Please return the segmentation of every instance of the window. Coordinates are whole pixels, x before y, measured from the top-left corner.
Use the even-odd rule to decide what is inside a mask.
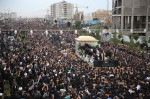
[[[118,0],[118,6],[122,6],[122,0]]]
[[[148,26],[148,31],[150,31],[150,23]]]
[[[137,19],[138,23],[140,21],[140,17],[137,17],[136,21]]]

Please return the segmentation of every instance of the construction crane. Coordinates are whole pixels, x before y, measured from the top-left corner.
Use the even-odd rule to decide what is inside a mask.
[[[76,8],[75,15],[75,19],[78,20],[79,20],[79,15],[78,8],[84,8],[88,9],[88,6],[85,7],[85,6],[80,7],[82,6],[78,7],[77,3],[75,8],[74,6],[75,10]],[[83,15],[83,10],[82,12],[82,17]]]

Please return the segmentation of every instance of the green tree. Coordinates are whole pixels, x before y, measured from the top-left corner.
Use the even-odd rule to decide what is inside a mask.
[[[149,38],[148,43],[150,43],[150,39]]]
[[[136,43],[139,37],[139,35],[138,34],[134,34],[133,37],[135,41],[136,39]]]
[[[97,30],[96,33],[96,39],[100,40],[101,39],[101,35],[98,33],[101,31]]]
[[[146,37],[142,37],[142,43],[147,43]]]
[[[81,21],[76,21],[75,24],[76,29],[80,29],[81,27]]]
[[[113,38],[111,38],[111,42],[115,44],[118,44],[122,42],[117,38],[117,36],[115,32],[113,35]]]
[[[119,39],[123,38],[122,37],[122,33],[120,32],[118,36]]]
[[[116,33],[114,33],[113,36],[113,38],[117,39],[116,38]]]
[[[130,34],[128,35],[131,41],[132,38],[132,35],[134,34]]]
[[[98,18],[93,18],[93,21],[98,20]]]

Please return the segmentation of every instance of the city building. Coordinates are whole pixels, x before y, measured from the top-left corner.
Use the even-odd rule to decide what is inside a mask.
[[[138,33],[142,35],[146,35],[147,37],[150,36],[150,0],[112,0],[112,28],[114,33],[116,30],[120,30],[123,34],[136,33]]]
[[[0,13],[0,17],[3,18],[8,18],[9,17],[8,13]]]
[[[17,13],[15,12],[12,12],[8,13],[0,13],[0,18],[3,19],[16,19],[17,17]]]
[[[51,15],[47,14],[46,14],[45,18],[46,20],[50,20],[51,19]]]
[[[10,15],[11,20],[12,19],[16,19],[17,17],[17,13],[15,12],[11,12]]]
[[[91,13],[86,14],[84,15],[84,19],[85,23],[87,21],[92,21],[93,19],[93,17]]]
[[[111,24],[112,20],[112,11],[110,10],[106,10],[100,9],[98,10],[92,14],[94,18],[98,18],[99,21],[103,21],[104,23],[108,18],[108,22],[109,20]]]
[[[51,17],[54,19],[73,19],[74,11],[74,5],[70,3],[68,3],[65,1],[57,3],[56,3],[52,5],[51,6]]]

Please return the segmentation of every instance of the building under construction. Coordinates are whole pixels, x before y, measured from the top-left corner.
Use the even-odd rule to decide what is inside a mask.
[[[116,29],[120,30],[123,34],[135,33],[139,33],[143,35],[150,36],[150,0],[112,0],[112,24],[113,32],[117,31],[116,30]]]
[[[52,5],[51,6],[51,17],[55,19],[73,19],[74,11],[74,5],[70,3],[68,3],[65,1],[61,2],[59,2]]]

